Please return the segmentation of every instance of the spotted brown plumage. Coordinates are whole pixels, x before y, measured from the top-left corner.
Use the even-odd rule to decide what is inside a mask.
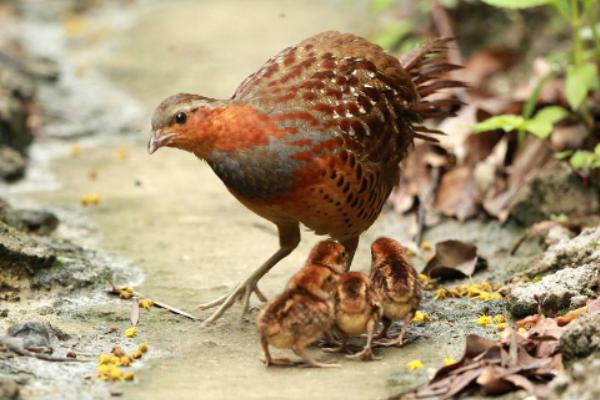
[[[334,295],[339,276],[343,269],[346,261],[344,248],[338,243],[330,241],[323,241],[316,245],[303,268],[292,277],[287,285],[285,290],[262,309],[257,319],[257,324],[265,359],[265,365],[289,365],[293,363],[289,359],[272,358],[269,350],[269,346],[292,350],[303,359],[306,364],[313,367],[329,367],[338,365],[319,363],[305,353],[304,349],[329,330],[334,320]],[[313,260],[319,261],[313,264]]]
[[[416,312],[421,298],[421,291],[418,275],[409,259],[407,252],[397,241],[389,238],[381,237],[371,244],[372,262],[370,277],[374,291],[380,296],[383,309],[383,316],[382,320],[384,327],[379,337],[386,338],[388,329],[393,321],[403,321],[402,331],[390,341],[381,343],[390,346],[394,345],[401,346],[409,324]]]
[[[189,94],[181,94],[168,98],[158,107],[152,120],[154,135],[149,144],[151,153],[161,146],[170,146],[189,151],[206,160],[231,193],[246,207],[277,225],[280,236],[280,249],[246,280],[236,287],[231,294],[206,304],[202,308],[220,305],[219,309],[206,321],[214,321],[239,297],[247,307],[249,296],[262,276],[296,247],[300,239],[298,227],[300,223],[320,235],[327,235],[345,244],[351,260],[360,236],[376,219],[399,175],[398,165],[410,148],[415,137],[427,138],[437,132],[419,125],[425,117],[449,115],[454,100],[427,100],[428,96],[443,88],[460,86],[459,82],[442,79],[441,75],[456,67],[444,62],[445,40],[433,40],[404,59],[404,65],[378,46],[352,34],[324,32],[307,39],[295,46],[285,49],[244,81],[229,100],[216,100]]]

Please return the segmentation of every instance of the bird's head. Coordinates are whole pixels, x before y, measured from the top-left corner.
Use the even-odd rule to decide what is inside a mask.
[[[372,269],[388,263],[409,263],[408,254],[402,245],[392,238],[380,237],[372,243],[371,247],[372,263]]]
[[[316,264],[323,265],[330,268],[338,274],[340,274],[344,272],[346,266],[348,255],[343,245],[332,240],[326,240],[318,243],[311,251],[307,260],[307,264]]]
[[[151,123],[153,133],[148,144],[148,150],[151,155],[162,146],[174,147],[193,152],[202,152],[203,147],[210,147],[210,137],[205,135],[207,118],[216,109],[223,105],[222,101],[191,94],[178,94],[167,98],[161,102],[154,112]]]

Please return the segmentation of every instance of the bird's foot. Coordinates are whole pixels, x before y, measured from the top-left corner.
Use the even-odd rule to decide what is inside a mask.
[[[270,358],[272,359],[263,360],[263,364],[264,363],[266,367],[274,366],[285,367],[289,367],[298,365],[304,363],[302,362],[296,362],[291,360],[287,358]]]
[[[361,351],[350,355],[346,355],[346,358],[351,359],[359,359],[363,361],[371,361],[380,360],[383,358],[375,356],[371,348],[370,347],[366,347]]]
[[[404,341],[402,337],[397,337],[399,338],[395,338],[386,340],[378,340],[373,342],[374,347],[403,347],[404,345]]]
[[[243,305],[242,312],[242,316],[245,314],[249,307],[249,300],[252,293],[255,293],[259,300],[266,303],[266,298],[258,288],[256,285],[256,281],[252,279],[249,279],[244,282],[238,284],[231,292],[216,299],[210,302],[199,305],[197,309],[206,310],[211,308],[218,307],[213,314],[203,321],[204,325],[210,324],[220,318],[224,313],[227,310],[237,301],[241,301]]]

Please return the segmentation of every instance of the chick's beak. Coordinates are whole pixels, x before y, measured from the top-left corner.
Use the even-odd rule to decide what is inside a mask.
[[[148,150],[149,154],[153,154],[156,150],[168,143],[168,140],[172,138],[176,134],[172,133],[161,135],[160,131],[155,131],[151,137],[148,143]]]

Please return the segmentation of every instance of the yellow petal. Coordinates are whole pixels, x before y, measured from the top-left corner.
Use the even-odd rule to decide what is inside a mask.
[[[448,357],[443,359],[443,366],[449,366],[457,363],[457,362],[454,358]]]
[[[127,329],[126,329],[124,333],[125,337],[131,338],[136,336],[137,334],[137,327],[131,327]]]
[[[415,370],[420,369],[424,367],[424,365],[421,360],[416,359],[410,361],[406,364],[407,368],[411,370]]]

